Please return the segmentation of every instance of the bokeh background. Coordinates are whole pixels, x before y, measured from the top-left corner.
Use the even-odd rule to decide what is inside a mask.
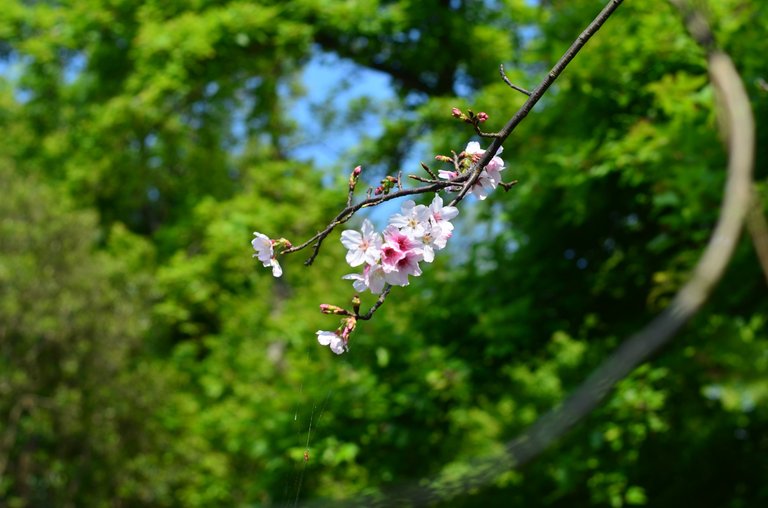
[[[359,325],[348,354],[338,357],[316,343],[315,330],[336,327],[335,318],[318,313],[318,303],[347,304],[352,293],[336,232],[310,269],[301,254],[282,259],[286,275],[276,280],[250,256],[252,231],[300,242],[324,226],[344,204],[350,169],[362,163],[364,187],[399,171],[419,173],[418,162],[463,149],[474,133],[449,115],[452,106],[488,112],[487,130],[499,129],[525,98],[498,79],[501,62],[514,82],[532,89],[603,5],[597,0],[248,0],[76,0],[47,1],[1,0],[0,5],[0,505],[11,507],[250,507],[345,499],[362,492],[402,488],[496,450],[557,403],[626,336],[662,310],[689,273],[716,219],[724,180],[724,153],[702,51],[689,39],[676,12],[663,0],[624,3],[505,145],[506,177],[521,182],[509,192],[464,203],[452,243],[408,288],[396,288],[372,321]],[[751,507],[768,505],[768,305],[765,280],[746,236],[713,298],[673,344],[622,382],[604,404],[532,465],[489,478],[489,485],[446,502],[446,506],[643,506]],[[761,0],[701,1],[721,46],[731,54],[744,79],[758,123],[757,190],[768,203],[766,148],[768,144],[768,3]],[[379,224],[391,210],[365,212]]]

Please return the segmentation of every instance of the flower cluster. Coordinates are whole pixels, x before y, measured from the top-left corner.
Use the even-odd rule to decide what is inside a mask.
[[[386,284],[404,286],[409,284],[408,277],[421,275],[420,261],[432,263],[436,251],[444,248],[453,231],[453,226],[449,221],[458,215],[458,208],[451,206],[443,206],[443,199],[436,195],[430,205],[417,205],[409,199],[402,205],[401,212],[392,216],[382,234],[377,233],[369,220],[364,220],[361,231],[347,230],[342,233],[341,242],[348,249],[346,260],[353,267],[365,265],[362,273],[345,275],[344,279],[353,280],[353,287],[358,291],[370,290],[374,294],[381,294]]]
[[[399,213],[391,216],[385,229],[379,234],[368,219],[364,220],[360,230],[344,230],[341,235],[341,242],[347,250],[346,261],[352,267],[362,267],[362,272],[345,275],[344,279],[351,280],[355,291],[362,292],[367,290],[375,294],[383,294],[388,286],[408,286],[410,276],[422,275],[421,262],[432,263],[436,252],[445,248],[454,228],[450,221],[459,214],[455,206],[444,206],[442,198],[437,194],[429,205],[422,205],[410,200],[404,202]],[[328,304],[320,305],[321,312],[343,316],[339,327],[334,331],[317,330],[317,341],[339,355],[348,350],[349,338],[360,318],[369,319],[370,313],[364,317],[359,313],[360,299],[357,293],[352,300],[352,310]],[[273,239],[255,231],[252,243],[256,257],[278,277],[282,276],[282,269],[277,259],[278,254],[297,250],[285,238]],[[437,177],[450,180],[470,174],[486,152],[478,142],[470,142],[461,154],[450,157],[438,155],[437,160],[454,163],[453,171],[440,170]],[[504,162],[499,156],[503,149],[499,148],[490,161],[482,170],[469,192],[483,200],[502,183],[500,172],[505,169]],[[387,175],[376,189],[368,189],[368,195],[388,194],[396,185],[400,188],[400,179]],[[482,112],[476,115],[470,110],[467,115],[454,107],[452,115],[474,125],[487,120],[488,115]],[[349,176],[349,206],[362,171],[358,165]],[[455,192],[460,190],[462,182],[450,183],[448,189]],[[328,234],[324,232],[315,237],[322,239]],[[436,176],[422,164],[432,177]]]
[[[494,156],[481,172],[477,181],[470,190],[470,193],[482,200],[486,199],[491,192],[496,189],[501,181],[501,176],[500,172],[505,169],[504,162],[498,155],[504,150],[500,147]],[[469,170],[473,164],[477,163],[485,153],[485,150],[481,149],[479,143],[474,141],[468,143],[462,155],[463,171]],[[457,177],[461,174],[457,171],[440,170],[438,174],[439,178],[450,180]],[[451,190],[460,190],[459,186]]]
[[[432,263],[436,251],[445,248],[454,227],[449,221],[458,215],[458,208],[444,205],[441,196],[436,196],[429,206],[415,204],[411,199],[401,206],[401,211],[390,218],[388,225],[381,234],[375,231],[374,227],[368,219],[364,220],[360,231],[346,229],[341,236],[341,242],[347,248],[346,261],[353,267],[364,265],[362,273],[345,275],[344,279],[353,280],[353,287],[360,292],[368,290],[376,294],[381,294],[387,284],[405,286],[409,284],[408,276],[421,276],[420,262]],[[338,355],[348,350],[349,337],[356,325],[356,314],[359,310],[360,300],[356,295],[353,301],[355,313],[333,305],[324,304],[320,306],[322,313],[345,315],[336,331],[317,330],[318,343],[329,348]]]

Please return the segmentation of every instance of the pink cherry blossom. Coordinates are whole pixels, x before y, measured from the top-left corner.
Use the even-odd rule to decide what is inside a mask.
[[[476,182],[470,190],[470,193],[483,200],[495,189],[501,181],[500,171],[505,169],[504,162],[498,155],[503,152],[503,147],[500,147],[492,159],[481,172]],[[473,141],[468,143],[463,153],[471,159],[473,163],[477,163],[482,157],[486,151],[481,148],[479,142]],[[440,170],[437,177],[449,180],[457,177],[458,173],[454,171]],[[449,188],[452,191],[457,191],[461,189],[458,186]]]
[[[404,258],[406,254],[395,244],[386,243],[382,246],[381,253],[381,260],[384,271],[387,272],[395,270],[398,262]]]
[[[415,250],[416,249],[405,252],[403,257],[397,262],[389,272],[384,271],[384,277],[387,283],[392,285],[405,286],[409,284],[408,275],[419,276],[423,273],[417,262],[423,260],[423,253],[421,249]]]
[[[422,243],[401,232],[396,226],[390,225],[385,230],[383,234],[385,240],[381,250],[381,264],[384,274],[385,281],[390,284],[403,286],[408,284],[408,275],[421,276],[421,270],[418,264],[423,258]]]
[[[416,255],[420,254],[421,243],[414,239],[403,233],[395,225],[390,225],[385,230],[383,234],[385,240],[381,249],[381,263],[385,273],[389,273],[398,270],[398,264],[409,254]]]

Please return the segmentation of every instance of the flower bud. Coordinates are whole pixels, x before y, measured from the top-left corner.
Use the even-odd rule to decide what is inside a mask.
[[[277,239],[271,240],[274,247],[282,249],[287,249],[292,247],[292,244],[288,239],[284,238],[281,238]]]
[[[352,191],[354,190],[357,182],[362,171],[361,166],[357,165],[359,166],[355,167],[349,178],[349,190]]]
[[[481,112],[477,114],[477,120],[480,122],[485,122],[489,118],[488,114],[484,112]]]
[[[355,294],[352,300],[353,309],[355,313],[355,314],[359,314],[360,307],[361,305],[361,301],[359,295]]]
[[[459,118],[463,115],[462,114],[461,110],[455,107],[451,110],[452,117]]]
[[[342,339],[348,343],[349,337],[354,330],[356,326],[356,321],[357,321],[355,317],[350,316],[343,321],[342,327],[340,335]]]
[[[334,305],[328,304],[320,304],[320,309],[322,313],[326,314],[347,315],[348,311],[340,307]]]

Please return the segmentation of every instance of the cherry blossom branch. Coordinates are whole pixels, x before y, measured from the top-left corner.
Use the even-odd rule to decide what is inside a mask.
[[[532,93],[522,89],[518,90],[531,96],[498,133],[488,133],[480,131],[477,122],[472,123],[480,136],[495,138],[488,149],[475,165],[473,171],[444,182],[433,181],[428,185],[399,191],[376,197],[371,197],[357,204],[351,204],[354,187],[350,189],[346,206],[325,228],[303,243],[283,249],[280,254],[291,254],[313,245],[313,252],[305,262],[307,266],[311,265],[318,254],[323,240],[338,226],[350,220],[354,214],[362,208],[376,206],[384,202],[406,196],[433,192],[463,183],[460,194],[450,202],[449,206],[454,206],[464,198],[471,187],[476,184],[482,169],[486,167],[503,143],[528,114],[571,61],[624,0],[610,0],[608,4],[579,36]],[[501,66],[500,71],[505,82],[517,90],[519,88],[510,83]],[[504,184],[506,189],[515,184]],[[474,116],[470,110],[470,117]]]
[[[456,206],[477,182],[483,169],[489,164],[506,139],[528,114],[549,88],[592,36],[597,32],[624,0],[610,0],[599,14],[577,38],[538,86],[529,95],[528,99],[498,133],[493,133],[494,140],[488,148],[483,156],[476,164],[471,176],[457,196],[450,202],[449,206]]]
[[[408,276],[419,276],[422,272],[418,262],[431,263],[434,259],[434,251],[443,249],[454,228],[448,221],[459,213],[456,205],[471,191],[481,200],[498,187],[508,191],[518,182],[502,182],[500,172],[505,169],[503,160],[498,156],[503,142],[524,118],[594,33],[604,24],[623,0],[611,0],[595,19],[579,36],[533,93],[512,84],[499,66],[502,79],[510,86],[530,97],[499,133],[482,132],[479,125],[488,119],[488,113],[463,112],[453,107],[452,116],[472,125],[479,137],[494,138],[489,149],[483,151],[478,142],[470,142],[460,154],[452,153],[452,157],[437,155],[436,160],[453,163],[454,171],[439,171],[438,176],[422,162],[422,166],[432,179],[409,175],[411,179],[428,184],[417,188],[403,189],[401,172],[395,177],[388,175],[375,190],[375,198],[370,188],[364,201],[353,204],[354,192],[362,170],[358,165],[349,177],[346,205],[326,227],[304,242],[294,246],[286,238],[272,239],[256,231],[252,243],[256,257],[278,277],[282,276],[282,268],[276,257],[312,247],[312,252],[304,264],[310,266],[318,255],[323,242],[336,227],[349,221],[359,210],[403,197],[447,189],[460,193],[447,207],[443,207],[442,197],[436,196],[429,207],[417,205],[411,200],[405,202],[401,213],[392,217],[382,239],[367,220],[363,222],[363,232],[347,230],[342,234],[342,243],[348,248],[347,261],[352,267],[364,265],[362,274],[350,274],[343,277],[353,280],[353,287],[360,292],[368,290],[381,296],[365,315],[359,314],[360,298],[356,295],[353,299],[353,312],[331,304],[321,304],[323,313],[345,316],[340,327],[334,332],[321,330],[317,332],[319,342],[338,354],[348,350],[348,340],[359,319],[369,319],[384,302],[393,285],[405,286],[409,284]]]
[[[399,191],[376,197],[369,198],[356,204],[348,206],[338,213],[336,217],[322,230],[306,241],[296,246],[292,246],[281,251],[281,255],[290,254],[302,250],[314,243],[313,247],[313,251],[309,258],[305,261],[305,265],[310,266],[318,255],[320,247],[324,239],[338,226],[345,223],[351,219],[357,211],[363,208],[376,206],[387,201],[407,196],[435,192],[448,187],[454,186],[466,180],[469,175],[463,175],[453,180],[436,182],[425,186],[407,189],[403,189]]]
[[[355,499],[347,503],[334,506],[420,506],[450,499],[488,484],[504,472],[521,467],[535,458],[598,406],[616,384],[670,341],[676,334],[701,308],[722,276],[733,255],[751,206],[752,177],[755,151],[755,126],[748,95],[733,62],[726,54],[715,49],[713,36],[700,14],[688,10],[688,5],[679,0],[669,0],[683,13],[688,29],[700,45],[707,50],[710,78],[715,88],[717,102],[722,106],[718,113],[727,129],[728,158],[727,177],[721,211],[708,243],[694,269],[693,274],[676,295],[668,307],[640,331],[626,339],[564,402],[541,417],[522,434],[508,443],[501,454],[476,459],[462,468],[459,474],[443,474],[403,489]]]

